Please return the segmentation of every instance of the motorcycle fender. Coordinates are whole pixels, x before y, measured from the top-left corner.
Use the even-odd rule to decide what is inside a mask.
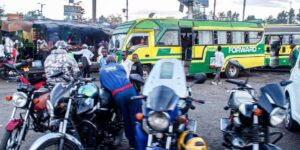
[[[136,122],[135,127],[135,131],[136,135],[135,137],[137,142],[136,143],[136,150],[145,150],[147,146],[148,135],[143,131],[142,124],[140,122]]]
[[[82,145],[79,141],[79,140],[74,137],[74,136],[67,134],[63,135],[62,133],[49,133],[37,139],[32,145],[29,150],[35,150],[39,148],[43,143],[51,139],[58,138],[62,138],[60,137],[65,136],[65,138],[73,142],[77,145],[80,150],[84,150],[83,146]]]
[[[12,131],[19,127],[23,124],[23,120],[21,119],[13,119],[9,121],[5,127],[6,130],[11,131]]]

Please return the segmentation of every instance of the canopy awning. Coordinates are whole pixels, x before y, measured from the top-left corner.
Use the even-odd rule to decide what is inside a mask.
[[[30,32],[32,28],[33,23],[28,21],[4,21],[3,20],[1,29],[2,31],[13,32],[23,30],[27,32]]]

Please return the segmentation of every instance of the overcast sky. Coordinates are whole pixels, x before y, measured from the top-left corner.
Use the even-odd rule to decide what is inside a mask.
[[[185,14],[178,11],[179,9],[179,4],[178,0],[129,0],[129,19],[143,18],[147,17],[149,13],[154,12],[156,13],[156,17],[173,17],[178,18],[184,16]],[[63,5],[68,4],[68,0],[0,0],[0,7],[3,5],[7,13],[11,13],[20,12],[26,13],[28,11],[33,10],[40,9],[40,5],[38,5],[38,2],[46,4],[44,7],[44,15],[49,18],[56,19],[63,19]],[[260,18],[264,19],[271,15],[276,16],[280,11],[284,10],[288,10],[290,7],[290,0],[247,0],[246,16],[250,15],[254,15]],[[125,7],[126,0],[97,0],[97,18],[101,15],[106,16],[112,14],[120,14],[124,16],[121,9]],[[232,10],[236,11],[242,15],[242,10],[243,0],[217,0],[217,5],[216,12]],[[82,0],[82,5],[86,10],[85,18],[91,18],[92,10],[92,0]],[[296,13],[300,12],[299,11],[300,5],[300,0],[292,0],[292,8],[296,9]],[[209,8],[206,9],[207,13],[213,9],[213,4],[214,0],[209,0]],[[80,0],[75,0],[76,3]],[[187,8],[184,9],[186,12]]]

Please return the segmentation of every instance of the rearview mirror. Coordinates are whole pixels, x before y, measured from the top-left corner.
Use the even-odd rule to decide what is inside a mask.
[[[144,84],[145,81],[144,80],[142,76],[138,74],[131,74],[129,78],[130,78],[131,81]]]
[[[244,70],[244,68],[238,61],[234,60],[229,60],[229,63],[234,66],[240,69],[240,70]]]
[[[292,83],[292,81],[288,80],[284,80],[280,82],[281,87],[282,86],[286,86]]]
[[[194,79],[195,79],[194,83],[201,84],[205,82],[207,78],[206,74],[202,73],[198,73],[194,75]]]

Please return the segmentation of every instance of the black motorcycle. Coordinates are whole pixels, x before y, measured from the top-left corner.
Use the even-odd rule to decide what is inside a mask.
[[[220,129],[222,130],[223,134],[224,141],[223,145],[227,148],[231,149],[254,150],[279,150],[282,149],[273,144],[275,144],[283,137],[283,133],[279,132],[270,132],[269,128],[277,126],[284,122],[285,116],[285,101],[284,96],[282,90],[280,86],[285,86],[291,83],[291,81],[283,81],[279,84],[268,84],[261,88],[260,89],[261,94],[258,99],[255,94],[255,90],[248,84],[249,75],[246,71],[244,72],[248,74],[247,80],[243,81],[239,81],[230,79],[225,81],[237,85],[237,87],[231,90],[228,105],[223,109],[230,110],[230,114],[228,118],[222,118],[220,122]],[[244,67],[236,61],[230,59],[229,63],[244,71]],[[275,140],[270,140],[275,136]]]
[[[72,81],[60,73],[53,75],[55,77],[63,76],[63,78],[68,84],[64,85],[61,83],[57,83],[54,87],[50,95],[50,105],[47,106],[51,117],[50,127],[52,132],[41,137],[32,145],[30,149],[35,150],[53,149],[66,150],[92,149],[112,147],[117,146],[121,143],[123,134],[123,123],[119,113],[112,100],[110,93],[97,87],[96,85],[92,83],[93,79],[89,78],[77,78]]]

